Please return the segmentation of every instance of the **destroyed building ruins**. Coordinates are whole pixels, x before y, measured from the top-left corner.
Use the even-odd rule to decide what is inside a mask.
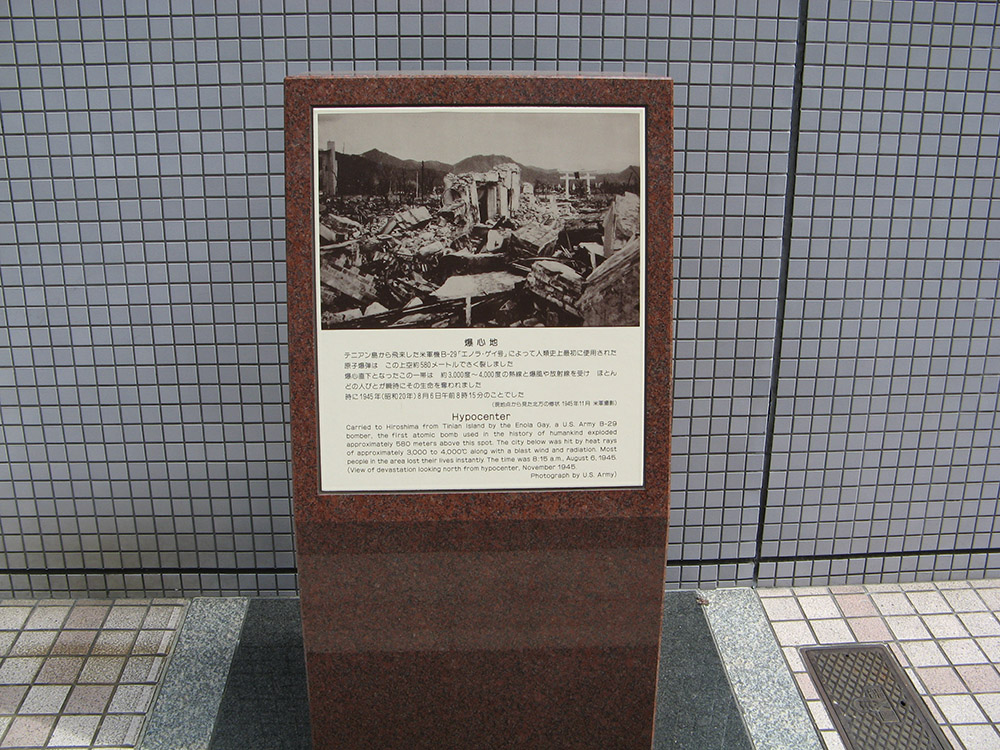
[[[326,194],[320,204],[319,233],[322,328],[617,326],[639,325],[641,237],[639,196],[634,193],[604,194],[598,186],[585,195],[547,194],[522,181],[522,167],[509,161],[478,172],[449,173],[432,193],[405,202],[394,196]],[[326,169],[336,175],[336,165]]]

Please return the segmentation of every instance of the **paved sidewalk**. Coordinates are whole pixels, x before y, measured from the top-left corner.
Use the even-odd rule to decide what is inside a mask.
[[[0,600],[0,746],[3,750],[44,748],[65,750],[84,747],[129,750],[135,747],[160,682],[187,605],[185,600],[167,599],[141,600]]]
[[[198,599],[0,601],[0,750],[66,750],[84,748],[107,750],[273,750],[274,746],[308,748],[308,715],[296,600],[202,598]],[[890,648],[956,750],[1000,750],[1000,584],[999,580],[768,589],[743,588],[666,592],[655,750],[842,750],[843,746],[798,653],[801,646],[883,642]]]
[[[1000,750],[1000,674],[997,669],[1000,657],[1000,580],[794,588],[790,589],[759,589],[759,597],[784,655],[829,750],[844,748],[799,656],[798,647],[816,644],[887,643],[956,750]]]

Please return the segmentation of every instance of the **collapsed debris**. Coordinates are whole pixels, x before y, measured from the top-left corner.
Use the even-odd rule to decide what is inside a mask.
[[[639,297],[635,292],[640,280],[640,244],[638,236],[633,236],[621,249],[589,275],[585,289],[577,302],[586,326],[636,326],[640,321]]]
[[[321,205],[319,227],[321,318],[323,328],[603,326],[638,325],[640,250],[639,198],[636,194],[610,195],[598,191],[568,197],[522,181],[519,165],[505,162],[482,172],[447,173],[436,191],[408,204],[374,196],[331,196]]]
[[[565,311],[576,318],[581,317],[576,304],[583,290],[583,280],[580,274],[565,264],[554,260],[540,260],[533,263],[527,279],[527,287],[541,299]]]

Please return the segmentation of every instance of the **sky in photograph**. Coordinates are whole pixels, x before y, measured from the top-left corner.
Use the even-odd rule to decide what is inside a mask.
[[[506,155],[523,165],[549,169],[604,172],[616,172],[641,163],[642,110],[624,111],[508,108],[485,111],[467,108],[444,111],[426,109],[410,110],[385,109],[323,110],[318,117],[317,146],[324,149],[331,139],[340,153],[360,154],[374,148],[402,159],[433,160],[453,164],[469,156],[495,154]]]

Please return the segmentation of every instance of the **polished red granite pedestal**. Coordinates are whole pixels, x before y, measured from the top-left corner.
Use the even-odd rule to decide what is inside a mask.
[[[345,524],[299,523],[300,580],[315,747],[432,748],[649,748],[651,739],[662,589],[665,521],[643,519],[456,521]]]
[[[453,76],[447,77],[290,78],[286,85],[287,136],[289,323],[296,534],[311,717],[315,750],[338,748],[496,750],[507,748],[647,749],[651,746],[666,543],[669,481],[671,293],[671,86],[661,79]],[[646,108],[647,194],[645,463],[641,488],[544,491],[345,494],[319,491],[315,344],[316,330],[310,123],[312,106],[397,104],[402,100],[416,104],[519,104],[637,106]]]

